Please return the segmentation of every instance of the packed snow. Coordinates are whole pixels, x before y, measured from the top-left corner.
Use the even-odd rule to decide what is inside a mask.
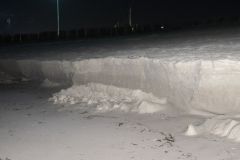
[[[230,30],[181,33],[157,35],[151,35],[80,41],[17,45],[12,47],[7,46],[0,49],[0,159],[6,158],[24,160],[37,159],[94,159],[160,159],[183,159],[194,160],[198,159],[215,160],[223,159],[240,160],[239,150],[240,143],[240,82],[240,46],[239,29]]]

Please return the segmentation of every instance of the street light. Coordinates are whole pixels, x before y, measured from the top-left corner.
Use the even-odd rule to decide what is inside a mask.
[[[59,38],[60,34],[60,20],[59,7],[59,0],[57,0],[57,35]]]

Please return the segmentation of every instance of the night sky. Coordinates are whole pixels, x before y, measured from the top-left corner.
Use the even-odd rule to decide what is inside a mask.
[[[130,5],[132,6],[133,22],[135,24],[177,24],[190,21],[202,21],[211,18],[224,16],[225,17],[236,17],[240,16],[240,4],[236,2],[227,0],[225,1],[200,1],[164,0],[107,0],[60,0],[61,20],[61,29],[66,30],[87,27],[112,27],[117,21],[122,25],[127,25],[128,21],[128,9]],[[36,32],[56,29],[56,0],[0,0],[0,33],[13,32]]]

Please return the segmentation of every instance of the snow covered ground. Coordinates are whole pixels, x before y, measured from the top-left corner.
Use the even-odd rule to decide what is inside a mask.
[[[169,34],[127,37],[111,39],[19,45],[0,48],[0,159],[8,158],[12,160],[49,159],[84,159],[88,160],[93,159],[156,159],[169,160],[182,159],[195,160],[199,159],[208,160],[240,160],[239,148],[240,132],[240,82],[240,29],[210,31],[188,32]]]
[[[198,159],[203,160],[218,160],[225,159],[238,160],[240,156],[239,152],[240,144],[221,138],[207,135],[203,136],[191,137],[184,136],[184,133],[189,123],[200,124],[204,121],[204,117],[194,116],[170,112],[150,114],[144,114],[120,112],[110,112],[106,113],[98,112],[91,108],[82,106],[81,108],[72,106],[53,105],[48,99],[51,95],[59,90],[59,88],[51,89],[42,88],[37,85],[32,85],[24,83],[20,85],[1,86],[0,101],[1,99],[0,116],[0,146],[1,158],[8,158],[12,160],[29,160],[33,159],[40,160],[45,159],[49,160],[66,159],[77,160],[81,159],[85,160],[110,159],[143,159],[158,159],[173,160],[177,159],[192,160]]]

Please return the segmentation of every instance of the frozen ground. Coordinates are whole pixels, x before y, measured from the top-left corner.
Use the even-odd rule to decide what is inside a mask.
[[[107,159],[140,159],[173,160],[177,159],[202,160],[240,160],[240,122],[239,116],[240,112],[240,52],[240,32],[237,28],[230,30],[223,30],[179,33],[171,34],[125,37],[114,39],[20,45],[10,47],[0,47],[0,158],[15,160],[45,159],[49,160],[58,159],[84,159],[88,160]]]

